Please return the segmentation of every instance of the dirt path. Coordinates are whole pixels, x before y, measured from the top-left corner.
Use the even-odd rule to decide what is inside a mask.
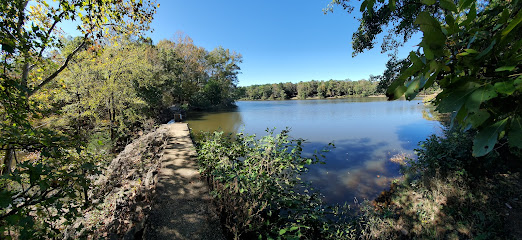
[[[212,240],[224,239],[217,215],[212,210],[208,193],[208,188],[205,182],[201,180],[195,160],[196,153],[190,137],[188,126],[186,123],[176,123],[167,125],[169,133],[169,142],[164,151],[161,168],[158,174],[158,181],[156,191],[156,195],[153,202],[151,211],[145,227],[144,235],[144,239],[207,239]]]

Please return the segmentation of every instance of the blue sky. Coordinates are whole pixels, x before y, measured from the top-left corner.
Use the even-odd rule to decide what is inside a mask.
[[[186,0],[159,0],[160,6],[151,26],[155,29],[151,36],[155,43],[162,39],[171,39],[177,31],[182,31],[193,39],[194,43],[209,50],[221,46],[241,53],[243,57],[239,79],[239,85],[245,86],[255,84],[306,81],[310,80],[347,79],[357,80],[367,78],[370,74],[377,75],[383,72],[388,56],[380,53],[380,47],[352,58],[351,39],[352,34],[357,28],[359,22],[354,18],[356,11],[351,15],[338,8],[332,13],[325,15],[322,10],[331,0],[270,0],[260,1],[226,0],[221,1],[209,0],[190,1]],[[406,56],[408,52],[414,49],[414,41],[410,41],[399,53],[400,58]]]
[[[380,53],[380,43],[377,48],[352,58],[351,39],[353,33],[359,25],[357,9],[351,16],[340,8],[334,8],[334,13],[324,14],[322,10],[331,0],[269,0],[261,1],[227,0],[218,1],[214,0],[157,0],[160,5],[151,26],[155,31],[149,34],[155,43],[163,39],[171,39],[180,31],[191,37],[196,45],[204,47],[209,51],[219,46],[230,49],[242,54],[244,62],[240,65],[242,74],[238,76],[240,86],[269,83],[309,81],[310,80],[349,79],[353,80],[368,79],[370,74],[379,75],[384,71],[388,55]],[[416,49],[414,44],[420,42],[418,36],[415,41],[411,41],[399,50],[399,57],[405,57],[412,50]]]

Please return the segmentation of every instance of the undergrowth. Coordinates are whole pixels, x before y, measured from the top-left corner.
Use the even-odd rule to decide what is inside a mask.
[[[520,174],[516,165],[522,155],[503,145],[484,157],[478,158],[472,156],[471,147],[473,136],[469,133],[449,129],[441,136],[432,136],[422,143],[420,148],[416,150],[419,159],[409,161],[403,168],[403,176],[392,184],[390,190],[383,192],[375,201],[368,201],[356,206],[328,206],[322,200],[321,195],[300,178],[311,164],[321,163],[321,154],[317,153],[311,158],[302,157],[302,140],[289,139],[288,130],[274,136],[273,132],[259,139],[241,134],[227,136],[221,132],[206,133],[198,137],[197,146],[201,173],[206,177],[211,187],[211,193],[220,212],[224,229],[232,239],[515,239],[521,236],[517,229],[520,225],[522,204],[519,198],[522,194]]]

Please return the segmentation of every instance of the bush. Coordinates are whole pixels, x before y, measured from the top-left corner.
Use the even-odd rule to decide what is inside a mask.
[[[366,222],[361,231],[371,239],[395,239],[399,238],[412,239],[508,239],[515,238],[509,228],[509,221],[517,221],[521,219],[509,220],[507,216],[517,214],[517,210],[509,210],[506,206],[519,206],[518,198],[522,193],[522,189],[515,187],[521,185],[520,174],[509,172],[506,164],[511,155],[509,149],[499,148],[485,156],[477,158],[472,156],[473,133],[456,130],[447,130],[442,137],[433,135],[423,142],[420,149],[416,149],[418,157],[416,161],[410,160],[409,164],[403,171],[406,177],[391,187],[392,189],[364,208],[361,220]]]
[[[295,140],[289,138],[287,129],[274,137],[273,131],[268,131],[269,135],[256,140],[254,136],[246,136],[240,133],[234,136],[226,135],[222,132],[204,133],[197,143],[198,156],[201,173],[208,178],[211,188],[211,193],[221,213],[222,222],[231,237],[235,239],[324,239],[351,233],[339,225],[334,224],[334,219],[342,215],[339,207],[328,207],[323,203],[321,195],[311,189],[309,185],[299,177],[307,171],[309,165],[319,163],[322,156],[316,152],[311,159],[302,156],[302,148],[303,140],[299,139]]]

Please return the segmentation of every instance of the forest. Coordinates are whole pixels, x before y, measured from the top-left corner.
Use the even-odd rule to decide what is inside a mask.
[[[273,100],[386,95],[390,101],[404,97],[409,100],[436,89],[437,95],[431,102],[447,120],[442,136],[433,135],[421,143],[416,151],[417,160],[405,159],[402,166],[403,177],[395,181],[376,199],[367,201],[355,209],[348,205],[330,206],[321,201],[320,192],[312,190],[302,178],[309,166],[323,161],[320,151],[312,156],[303,156],[302,139],[292,139],[287,131],[258,138],[244,135],[228,136],[220,132],[208,133],[195,137],[200,171],[212,187],[213,202],[220,210],[224,233],[232,239],[515,239],[521,238],[522,194],[521,164],[522,154],[522,2],[518,0],[366,0],[360,1],[334,0],[323,11],[327,13],[360,11],[359,27],[352,37],[353,56],[374,48],[379,38],[383,52],[393,52],[416,33],[423,35],[417,48],[404,59],[391,58],[382,75],[359,81],[334,80],[271,84],[238,87],[238,76],[243,57],[235,51],[220,47],[210,50],[195,45],[189,37],[179,33],[174,39],[154,42],[146,35],[159,5],[155,0],[97,0],[55,1],[1,0],[0,5],[0,160],[0,239],[68,239],[70,230],[80,232],[79,237],[94,238],[103,236],[92,234],[103,227],[100,219],[88,229],[78,221],[86,211],[101,208],[105,200],[95,182],[103,178],[110,163],[132,140],[150,133],[169,120],[168,109],[173,106],[187,110],[221,109],[233,106],[235,100]],[[57,25],[71,21],[81,35],[69,38]],[[158,155],[150,154],[141,156],[135,166],[141,170]],[[151,151],[161,151],[162,141],[137,144]],[[117,171],[107,182],[117,187],[123,177]],[[145,185],[140,176],[133,191]]]
[[[239,87],[237,91],[240,99],[251,100],[285,100],[295,98],[299,99],[316,98],[355,96],[365,97],[379,94],[377,87],[377,82],[371,78],[371,80],[365,80],[353,81],[349,80],[341,81],[336,80],[322,81],[313,81],[294,83],[289,82],[285,83],[273,84],[255,85],[244,87]],[[380,95],[385,93],[381,90]]]

